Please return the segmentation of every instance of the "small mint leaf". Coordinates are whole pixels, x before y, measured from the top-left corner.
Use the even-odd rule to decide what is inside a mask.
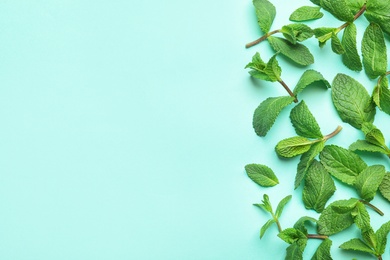
[[[272,170],[268,167],[264,165],[258,164],[249,164],[244,167],[249,178],[256,183],[261,186],[265,187],[269,187],[277,185],[279,182],[278,178],[276,176]]]

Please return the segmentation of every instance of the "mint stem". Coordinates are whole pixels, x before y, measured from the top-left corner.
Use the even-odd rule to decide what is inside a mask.
[[[313,234],[309,234],[308,233],[307,238],[311,239],[309,238],[314,239],[321,239],[323,240],[328,239],[328,236],[322,235]]]
[[[355,14],[353,21],[354,21],[360,17],[366,10],[366,4],[364,4],[360,10]],[[338,31],[340,31],[348,26],[351,22],[347,22],[345,23],[338,28]]]
[[[271,214],[273,218],[277,225],[279,233],[282,232],[282,228],[278,219],[272,211]]]
[[[327,140],[333,137],[339,133],[342,129],[341,125],[340,127],[339,125],[333,132],[323,137],[324,140]]]
[[[382,256],[380,254],[378,257],[378,260],[382,260]]]
[[[270,36],[274,34],[279,32],[281,30],[277,29],[279,30],[275,30],[268,33],[264,35],[258,39],[249,43],[244,46],[247,48],[249,48],[253,46],[258,44],[269,37]]]
[[[381,210],[372,204],[364,200],[361,200],[359,201],[371,208],[375,211],[380,215],[383,216],[384,214]]]
[[[278,80],[278,81],[285,89],[289,94],[290,96],[295,98],[294,101],[296,103],[298,103],[298,101],[295,95],[294,94],[283,80],[279,79],[281,80]]]

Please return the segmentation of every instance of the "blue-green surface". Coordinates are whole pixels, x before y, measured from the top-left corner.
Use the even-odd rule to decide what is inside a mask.
[[[293,190],[293,182],[298,159],[282,160],[275,155],[274,146],[281,139],[295,134],[288,118],[288,109],[283,112],[265,138],[256,137],[251,125],[253,111],[265,97],[285,94],[278,84],[252,80],[243,68],[257,50],[267,60],[273,53],[266,42],[247,50],[244,44],[261,36],[251,1],[200,1],[56,0],[2,0],[0,6],[0,260],[169,259],[284,259],[286,244],[276,236],[276,228],[270,228],[263,239],[259,240],[259,229],[269,217],[251,204],[260,202],[263,193],[268,193],[273,204],[288,194],[294,195],[281,219],[283,227],[290,227],[301,215],[318,216],[315,212],[305,210],[301,200],[301,188]],[[331,133],[339,124],[345,128],[331,142],[346,147],[362,134],[340,121],[331,103],[329,90],[311,88],[301,94],[325,133]],[[319,49],[314,38],[306,43],[315,55],[316,63],[308,68],[319,70],[330,82],[338,72],[346,73],[362,81],[371,93],[374,83],[363,73],[351,72],[342,65],[338,56],[330,53],[330,46]],[[281,180],[277,187],[264,189],[254,184],[245,174],[244,165],[250,163],[268,164]],[[278,15],[272,28],[276,29],[287,23],[289,14],[298,6],[313,4],[303,0],[289,2],[274,0]],[[337,247],[346,240],[359,235],[358,230],[353,229],[335,236],[332,251],[335,259],[372,259],[364,255],[342,252]],[[282,58],[280,62],[284,81],[294,87],[303,71]],[[385,218],[372,214],[374,230],[390,216],[389,204],[379,195],[372,201],[386,213]],[[379,112],[375,122],[389,142],[390,119],[388,115]],[[357,196],[353,189],[337,183],[338,190],[331,200]],[[307,23],[312,26],[338,26],[342,23],[326,14],[322,20]],[[389,171],[389,162],[384,156],[364,156],[369,164],[383,163]],[[304,257],[309,259],[320,241],[310,241]],[[356,22],[360,35],[367,23],[363,18]],[[388,248],[383,259],[390,259]]]

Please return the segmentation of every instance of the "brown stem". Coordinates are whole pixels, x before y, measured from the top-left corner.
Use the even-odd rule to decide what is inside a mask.
[[[382,260],[382,256],[380,254],[378,257],[378,260]]]
[[[283,80],[279,79],[281,80],[278,80],[278,81],[285,89],[289,94],[290,96],[295,98],[294,101],[296,103],[298,103],[298,100],[294,94]]]
[[[383,76],[379,77],[378,82],[377,86],[378,85],[379,86],[380,85],[383,78],[389,75],[390,75],[390,71],[387,71]]]
[[[360,10],[354,15],[354,17],[353,21],[355,21],[357,19],[365,12],[366,8],[366,4],[364,4]],[[338,31],[340,31],[346,27],[351,23],[349,22],[347,22],[345,23],[338,28]]]
[[[364,200],[361,200],[359,201],[371,208],[375,211],[380,215],[383,216],[384,214],[381,210],[372,204]]]
[[[339,125],[333,132],[323,137],[324,140],[327,140],[333,137],[339,133],[342,129],[341,125],[340,127]]]
[[[281,30],[277,29],[279,30],[275,30],[268,33],[264,35],[258,39],[249,43],[244,46],[247,48],[249,48],[253,46],[258,44],[269,37],[270,36],[274,34],[279,32]]]
[[[307,238],[311,239],[309,238],[314,239],[321,239],[323,240],[328,239],[328,236],[315,234],[309,234],[308,233]]]

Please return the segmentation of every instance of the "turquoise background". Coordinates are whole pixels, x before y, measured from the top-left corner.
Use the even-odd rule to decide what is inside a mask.
[[[276,236],[277,230],[273,226],[260,241],[259,230],[269,217],[251,204],[260,202],[263,194],[267,193],[274,204],[290,193],[294,198],[287,206],[281,220],[283,227],[290,227],[301,215],[318,216],[315,212],[305,210],[301,200],[301,188],[294,190],[293,185],[298,158],[283,160],[275,156],[274,145],[283,138],[295,135],[288,118],[290,107],[283,112],[265,139],[256,136],[251,125],[253,111],[265,97],[284,95],[284,90],[276,84],[251,79],[244,67],[257,50],[266,61],[274,54],[266,42],[247,50],[244,44],[261,36],[251,1],[200,1],[50,0],[3,0],[0,4],[0,215],[0,260],[135,259],[283,259],[287,245]],[[328,142],[346,147],[363,134],[340,120],[331,103],[329,90],[312,87],[300,94],[317,118],[323,132],[330,133],[340,124],[344,128],[340,134]],[[340,62],[340,57],[330,53],[330,46],[319,49],[314,38],[305,43],[315,55],[316,63],[308,68],[319,70],[330,82],[339,71],[360,79],[371,93],[376,81],[369,81],[364,73],[350,72]],[[282,183],[273,188],[262,188],[251,182],[243,170],[247,163],[262,163],[272,167]],[[360,234],[353,226],[346,232],[334,236],[333,255],[335,259],[372,259],[368,256],[342,251],[336,247],[345,241]],[[298,6],[313,4],[304,0],[289,2],[273,0],[279,14],[271,28],[276,29],[287,23],[289,14]],[[304,70],[281,57],[282,79],[293,88]],[[375,229],[390,216],[389,204],[379,194],[373,202],[385,212],[385,218],[372,213],[371,222]],[[390,121],[388,115],[378,112],[375,123],[390,141]],[[332,200],[357,196],[354,190],[336,182],[338,189]],[[326,14],[322,20],[308,23],[312,27],[342,25],[339,21]],[[382,155],[365,155],[368,164],[382,163],[389,169],[389,161]],[[310,241],[304,259],[311,257],[319,241]],[[368,22],[363,18],[356,22],[360,34]],[[390,259],[388,248],[383,259]]]

